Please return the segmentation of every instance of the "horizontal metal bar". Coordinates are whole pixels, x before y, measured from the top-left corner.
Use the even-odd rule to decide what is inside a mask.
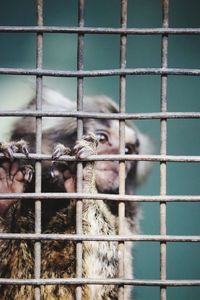
[[[103,194],[99,193],[99,194],[74,193],[0,193],[0,199],[27,199],[27,201],[31,199],[38,199],[42,200],[55,199],[83,199],[104,200],[121,201],[144,202],[200,202],[200,195],[165,195],[167,196],[155,195],[150,196],[142,195],[135,195]]]
[[[36,286],[43,285],[83,285],[87,284],[98,285],[115,285],[120,284],[136,286],[167,286],[171,287],[190,286],[200,286],[200,280],[142,280],[130,279],[116,278],[110,279],[112,278],[101,279],[79,278],[69,278],[63,279],[65,278],[37,279],[14,279],[0,278],[0,284],[5,285],[32,285]]]
[[[31,110],[19,111],[10,110],[6,111],[7,110],[3,111],[0,111],[0,116],[3,117],[62,117],[85,118],[103,119],[122,120],[130,120],[153,119],[196,119],[200,118],[200,112],[168,112],[164,113],[160,112],[150,113],[106,113],[84,112],[76,111],[70,112],[56,111],[58,112],[50,111],[41,111],[39,110],[35,111]]]
[[[63,77],[67,77],[71,78],[76,77],[101,77],[108,76],[131,75],[183,75],[200,76],[200,69],[191,69],[169,68],[135,68],[119,69],[97,70],[92,70],[68,71],[58,70],[38,69],[10,68],[0,68],[0,74],[9,75],[23,75],[40,76]]]
[[[164,34],[187,35],[200,34],[200,28],[126,28],[128,29],[122,28],[97,27],[72,27],[52,26],[0,26],[0,32],[8,32],[31,33],[69,33],[102,34],[117,34],[140,35],[149,35]]]
[[[189,156],[167,155],[139,155],[135,154],[131,155],[120,155],[114,154],[112,155],[91,155],[90,157],[83,159],[80,160],[73,156],[64,155],[60,157],[57,161],[142,161],[161,162],[180,162],[185,163],[200,162],[200,156]],[[38,154],[30,153],[29,155],[29,159],[35,160],[52,160],[52,156],[50,155],[42,154],[36,153]],[[15,153],[13,157],[17,159],[23,158],[21,159],[28,159],[24,154]],[[4,154],[0,152],[0,158],[4,158]]]
[[[0,239],[3,240],[32,240],[36,241],[49,240],[74,241],[116,241],[131,242],[135,241],[148,242],[159,242],[163,241],[168,242],[200,242],[200,236],[183,236],[175,235],[177,236],[169,235],[134,235],[134,234],[130,236],[122,235],[94,235],[72,234],[54,234],[56,233],[49,234],[45,234],[13,233],[0,233]]]

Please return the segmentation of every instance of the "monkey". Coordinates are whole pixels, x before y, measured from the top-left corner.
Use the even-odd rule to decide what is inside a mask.
[[[76,118],[68,117],[43,117],[42,130],[42,153],[51,154],[54,162],[42,161],[42,192],[76,192],[76,174],[77,162],[61,161],[57,159],[64,154],[71,155],[83,160],[94,154],[119,154],[119,121],[113,120],[88,118],[83,120],[83,138],[77,141],[77,123]],[[34,192],[34,163],[28,156],[36,151],[35,132],[36,119],[29,117],[22,117],[14,125],[10,135],[10,141],[0,143],[0,152],[5,155],[0,160],[0,193]],[[69,240],[41,240],[41,278],[76,278],[76,242]],[[118,243],[114,241],[83,241],[83,278],[118,278],[119,256]],[[0,240],[0,277],[5,278],[34,278],[34,241],[28,240]],[[91,200],[83,199],[83,207],[82,220],[83,234],[90,235],[114,235],[118,234],[119,229],[117,200]],[[42,233],[53,233],[76,234],[76,200],[64,199],[49,199],[42,202],[41,223]],[[87,193],[98,193],[119,194],[119,161],[83,161],[83,191]],[[34,200],[6,200],[0,199],[0,232],[25,233],[34,233],[35,214],[34,209]],[[131,123],[126,120],[125,127],[125,154],[141,154],[148,153],[151,148],[150,139]],[[125,182],[126,194],[134,194],[137,187],[145,178],[149,170],[149,163],[141,161],[125,161]],[[75,102],[50,89],[43,87],[42,99],[43,103],[42,109],[48,111],[58,110],[72,112],[76,111]],[[114,285],[87,285],[82,286],[82,300],[116,300],[118,296],[118,287]],[[118,106],[107,96],[84,97],[83,108],[84,112],[112,113],[118,113]],[[75,285],[55,285],[41,285],[41,300],[61,299],[75,300]],[[34,299],[34,286],[1,285],[0,290],[0,299],[30,300]],[[128,201],[125,205],[124,234],[130,235],[139,231],[140,210],[137,204]],[[125,247],[125,278],[132,278],[132,243],[126,242]],[[14,153],[24,153],[28,159],[13,159]],[[125,288],[125,300],[131,300],[131,288]],[[35,109],[35,96],[29,103],[25,109]]]

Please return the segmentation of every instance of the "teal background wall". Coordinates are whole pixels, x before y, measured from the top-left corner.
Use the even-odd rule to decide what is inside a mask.
[[[36,35],[32,33],[0,33],[0,67],[7,67],[34,68],[36,61]],[[160,108],[160,76],[127,76],[127,112],[158,112]],[[200,279],[200,245],[196,243],[191,244],[177,243],[167,243],[167,279]],[[85,35],[85,49],[84,58],[85,70],[119,68],[119,37],[112,35]],[[75,34],[44,34],[44,67],[49,69],[76,70],[76,54],[77,38]],[[168,120],[168,154],[179,155],[199,155],[200,143],[200,120]],[[169,76],[168,83],[168,111],[200,111],[200,77]],[[172,203],[167,205],[167,234],[186,235],[200,235],[200,203]],[[160,67],[161,37],[157,36],[128,36],[127,57],[127,67]],[[199,195],[200,168],[198,163],[167,163],[167,193],[172,195],[176,194]],[[188,68],[200,68],[200,35],[194,36],[169,36],[169,67]],[[137,28],[150,27],[161,27],[162,17],[161,0],[129,0],[128,13],[128,26]],[[118,0],[86,0],[85,26],[118,27],[120,19],[120,6]],[[35,0],[0,0],[0,25],[36,25]],[[0,75],[0,109],[9,109],[17,107],[22,103],[26,97],[29,83],[35,83],[34,77]],[[159,243],[153,243],[141,242],[135,246],[135,278],[159,279]],[[44,12],[44,25],[77,26],[77,1],[71,0],[44,0],[45,4]],[[200,27],[200,20],[199,16],[200,4],[199,0],[170,0],[170,27]],[[119,80],[116,76],[103,78],[88,78],[84,80],[84,90],[86,95],[97,94],[105,94],[119,101]],[[143,234],[159,234],[159,204],[143,203],[143,218],[141,227]],[[76,79],[44,77],[44,83],[50,87],[61,91],[64,95],[76,99]],[[200,287],[182,288],[168,288],[168,300],[200,300]],[[154,163],[151,175],[145,185],[138,190],[139,194],[159,195],[159,163]],[[136,124],[153,139],[155,145],[156,153],[159,153],[160,133],[160,126],[159,121],[137,121]],[[159,300],[159,288],[149,287],[135,287],[135,299],[142,300]],[[1,139],[5,138],[12,118],[1,118]]]

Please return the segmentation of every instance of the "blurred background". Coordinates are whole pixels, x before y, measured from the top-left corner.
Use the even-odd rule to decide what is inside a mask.
[[[0,68],[35,68],[36,62],[36,33],[0,33]],[[127,112],[160,112],[160,76],[148,76],[127,76]],[[167,243],[167,279],[200,279],[200,243]],[[115,35],[85,35],[84,50],[84,70],[119,68],[119,36]],[[44,68],[62,70],[76,70],[77,40],[76,34],[50,34],[44,34]],[[175,112],[200,111],[200,77],[168,76],[168,111]],[[168,147],[167,152],[171,155],[199,155],[200,143],[199,133],[200,129],[200,120],[168,120]],[[161,35],[129,35],[127,46],[127,68],[161,67]],[[167,163],[167,194],[172,195],[200,195],[200,169],[198,163]],[[173,235],[200,235],[200,203],[169,203],[167,207],[167,233]],[[170,35],[169,40],[169,68],[200,68],[200,35]],[[35,78],[31,76],[22,76],[0,75],[0,110],[19,108],[30,96],[31,86],[35,84]],[[86,0],[85,21],[85,26],[104,27],[120,27],[120,0]],[[160,0],[130,0],[128,6],[128,27],[143,28],[162,27],[162,8]],[[34,0],[1,0],[0,7],[0,25],[27,26],[36,25],[36,6]],[[159,243],[140,242],[135,246],[134,255],[135,279],[159,279],[160,265]],[[44,0],[44,25],[57,26],[78,26],[77,19],[78,1],[72,0]],[[200,4],[199,0],[170,0],[170,16],[169,21],[170,27],[200,27],[200,20],[199,16]],[[84,78],[84,95],[106,94],[118,102],[119,96],[119,79],[116,75],[110,77]],[[159,204],[146,203],[142,204],[143,218],[141,225],[141,231],[145,234],[159,234]],[[44,77],[44,84],[62,93],[72,99],[76,99],[77,79],[68,78]],[[159,155],[160,136],[160,120],[142,120],[135,122],[137,126],[151,137],[155,145],[155,152]],[[167,288],[168,299],[185,300],[200,300],[200,287]],[[152,172],[147,182],[137,192],[142,195],[158,195],[160,183],[159,174],[159,164],[154,162]],[[135,287],[135,299],[142,300],[150,299],[159,300],[159,288],[151,287]],[[1,118],[1,140],[6,140],[12,118]]]

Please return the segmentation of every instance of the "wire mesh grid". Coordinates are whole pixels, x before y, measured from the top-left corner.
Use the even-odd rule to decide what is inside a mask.
[[[200,280],[167,280],[167,242],[200,242],[200,236],[193,236],[167,235],[166,222],[166,205],[170,202],[200,202],[200,196],[186,195],[177,196],[167,195],[166,182],[167,171],[166,166],[167,162],[200,162],[200,156],[167,155],[167,119],[199,119],[200,112],[167,112],[167,81],[169,75],[185,75],[200,76],[200,69],[188,69],[168,68],[168,36],[189,34],[200,35],[200,28],[169,28],[169,0],[162,0],[163,17],[162,22],[162,28],[147,28],[143,29],[127,28],[127,0],[121,0],[121,15],[120,28],[97,28],[84,26],[84,0],[78,0],[78,27],[61,27],[43,26],[43,0],[37,0],[37,26],[28,27],[18,26],[0,26],[0,32],[32,32],[37,34],[37,61],[35,69],[6,68],[0,68],[0,74],[31,75],[36,76],[36,111],[25,111],[21,112],[11,111],[1,111],[0,116],[31,116],[36,118],[36,153],[31,153],[30,158],[35,160],[36,172],[35,193],[17,194],[0,193],[0,199],[35,199],[35,234],[0,233],[0,239],[35,240],[35,279],[11,279],[0,278],[0,284],[12,284],[19,285],[30,284],[35,286],[35,299],[40,299],[40,286],[52,284],[76,285],[76,300],[81,299],[82,284],[119,284],[118,299],[124,299],[124,285],[143,286],[160,286],[160,300],[167,300],[167,287],[177,286],[200,286]],[[119,179],[120,177],[119,195],[93,194],[86,194],[82,192],[82,163],[78,162],[77,175],[77,192],[75,196],[77,200],[76,211],[76,234],[41,234],[41,202],[50,199],[74,199],[74,193],[41,193],[41,161],[46,160],[51,160],[51,155],[41,154],[42,138],[42,120],[44,116],[53,117],[65,116],[77,118],[78,130],[78,139],[83,135],[83,118],[117,119],[120,123],[119,131],[120,149],[119,155],[104,155],[99,158],[96,154],[87,160],[95,160],[120,161]],[[104,279],[82,278],[82,241],[118,241],[120,250],[122,254],[119,260],[119,278],[111,279]],[[160,280],[141,280],[124,278],[124,243],[128,241],[152,241],[160,243]],[[62,279],[41,279],[41,240],[69,240],[76,241],[76,278]],[[126,113],[125,109],[126,103],[126,75],[161,75],[161,82],[160,113]],[[118,204],[119,226],[119,234],[112,236],[88,236],[83,234],[82,223],[82,198],[89,199],[115,200]],[[104,113],[91,113],[83,112],[84,77],[98,77],[100,76],[119,76],[119,88],[120,94],[119,105],[120,109],[118,114]],[[120,36],[120,60],[119,69],[84,71],[84,34],[115,34]],[[77,57],[77,71],[48,70],[43,68],[43,33],[74,33],[78,34]],[[129,119],[133,120],[152,119],[160,120],[160,155],[124,155],[125,121]],[[55,112],[41,111],[42,97],[43,76],[68,77],[77,77],[77,112]],[[147,196],[125,195],[125,162],[129,160],[139,160],[160,162],[160,195],[154,196]],[[123,225],[125,214],[125,201],[146,202],[160,202],[160,235],[138,235],[124,236]],[[127,35],[161,35],[161,68],[126,68],[126,53]],[[67,161],[74,161],[73,157],[65,157],[61,158]],[[15,158],[26,158],[21,154],[14,154]]]

